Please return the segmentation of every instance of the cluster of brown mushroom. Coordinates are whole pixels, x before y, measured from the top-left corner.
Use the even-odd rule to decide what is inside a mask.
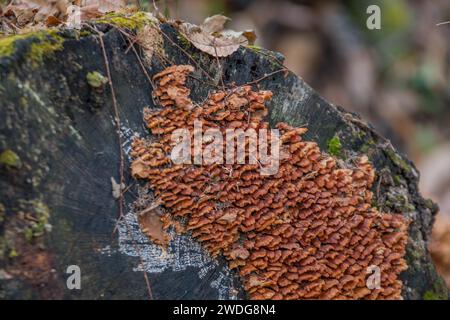
[[[213,255],[223,254],[229,262],[230,268],[237,268],[250,299],[401,299],[402,282],[397,277],[407,266],[404,260],[408,223],[401,215],[381,213],[371,205],[373,195],[370,189],[376,174],[366,156],[360,157],[352,169],[339,167],[333,158],[321,152],[316,143],[301,140],[301,135],[306,132],[306,128],[295,128],[283,123],[279,124],[282,155],[277,173],[273,175],[260,175],[260,164],[220,164],[198,165],[190,164],[174,165],[169,156],[174,144],[170,135],[175,129],[186,128],[192,130],[194,121],[202,121],[202,129],[219,128],[222,132],[229,128],[268,128],[268,123],[262,120],[268,111],[264,103],[271,99],[271,91],[253,91],[249,85],[212,93],[202,105],[196,106],[189,98],[189,89],[184,85],[188,74],[193,70],[191,66],[172,66],[155,76],[156,96],[163,109],[145,111],[145,122],[157,139],[153,142],[143,139],[136,139],[133,144],[132,174],[137,178],[146,179],[160,202],[167,210],[162,220],[166,228],[174,220],[185,221],[187,230]],[[380,272],[380,284],[374,288],[369,288],[366,282],[374,265]]]

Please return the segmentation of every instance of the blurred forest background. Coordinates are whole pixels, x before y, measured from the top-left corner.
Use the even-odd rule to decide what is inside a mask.
[[[440,207],[430,247],[434,259],[440,272],[450,286],[450,24],[436,25],[441,22],[450,21],[450,0],[314,0],[306,1],[284,0],[232,0],[210,1],[206,0],[172,1],[155,1],[159,9],[172,18],[200,24],[206,16],[221,13],[233,19],[226,25],[233,30],[255,29],[257,37],[256,45],[280,52],[286,57],[286,66],[300,76],[317,91],[331,102],[358,113],[381,133],[392,141],[393,145],[413,160],[421,173],[420,189],[423,195],[433,199]],[[367,30],[366,23],[367,17],[366,8],[373,3],[381,7],[382,30]],[[145,6],[152,6],[152,1],[140,1]]]
[[[130,0],[129,3],[139,4],[152,12],[155,5],[168,17],[200,24],[207,17],[219,13],[232,18],[227,27],[234,30],[254,29],[258,37],[255,45],[281,52],[286,58],[286,66],[301,77],[317,91],[331,102],[358,113],[382,134],[390,139],[394,146],[413,160],[421,173],[420,189],[423,195],[433,199],[440,207],[430,248],[439,270],[450,285],[450,24],[436,25],[441,22],[450,21],[450,0],[442,0],[275,0]],[[367,7],[373,3],[381,7],[382,30],[368,30],[366,26]],[[4,4],[11,1],[0,0]]]

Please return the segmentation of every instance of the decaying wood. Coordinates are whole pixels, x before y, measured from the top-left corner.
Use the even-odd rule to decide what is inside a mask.
[[[124,178],[117,176],[122,152],[118,149],[116,119],[120,117],[120,137],[125,154],[129,149],[133,135],[149,135],[144,127],[142,109],[155,107],[149,82],[152,76],[171,64],[191,64],[197,70],[188,80],[192,100],[199,103],[205,100],[212,89],[223,86],[250,84],[274,92],[269,117],[271,125],[283,121],[296,126],[307,126],[309,130],[304,139],[316,141],[322,150],[327,151],[332,140],[340,142],[339,158],[348,162],[360,155],[366,154],[376,169],[375,204],[382,212],[401,212],[411,220],[406,258],[409,268],[400,275],[404,284],[402,294],[404,299],[421,299],[425,294],[446,297],[447,291],[429,256],[427,245],[437,206],[422,197],[418,189],[419,173],[411,162],[395,150],[390,143],[357,116],[327,102],[299,78],[279,64],[284,59],[280,54],[253,47],[242,47],[226,58],[217,59],[201,52],[187,42],[169,25],[161,25],[163,43],[161,50],[155,50],[150,65],[144,65],[143,53],[137,45],[128,50],[130,44],[122,31],[103,25],[98,27],[103,33],[104,53],[98,41],[98,34],[85,32],[81,36],[74,31],[63,31],[63,50],[54,52],[37,65],[27,61],[27,52],[35,39],[19,39],[13,55],[0,57],[0,153],[9,151],[18,156],[12,163],[0,163],[0,219],[0,283],[0,298],[123,298],[144,299],[149,295],[141,272],[148,260],[133,256],[125,248],[132,248],[131,239],[113,232],[117,221],[117,200],[112,196],[111,177],[128,187],[123,192],[124,214],[138,210],[142,206],[153,201],[131,177],[129,170],[124,170]],[[161,252],[161,258],[176,261],[150,270],[148,276],[154,298],[188,298],[192,299],[246,297],[237,277],[227,269],[221,257],[214,263],[184,253],[179,244],[171,243],[167,253]],[[82,273],[82,290],[68,290],[65,285],[67,276],[65,272],[68,265],[79,265]],[[92,88],[86,80],[86,75],[93,70],[113,79],[114,87]],[[149,254],[149,245],[143,237],[136,240],[141,255]],[[111,70],[106,70],[104,58],[106,53]],[[130,159],[124,156],[124,168],[129,168]],[[175,260],[187,256],[195,261]],[[179,237],[179,243],[191,243]],[[177,246],[178,257],[172,254]]]

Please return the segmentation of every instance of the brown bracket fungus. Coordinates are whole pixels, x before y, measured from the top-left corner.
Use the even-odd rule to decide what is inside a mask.
[[[222,253],[229,262],[230,268],[236,268],[241,276],[246,290],[252,299],[400,299],[402,283],[397,276],[408,267],[404,259],[407,238],[408,221],[402,215],[382,213],[371,206],[373,194],[370,190],[375,178],[375,172],[365,155],[358,159],[353,168],[341,168],[331,156],[321,152],[316,143],[301,140],[306,128],[294,128],[282,122],[277,126],[281,133],[282,149],[285,154],[281,159],[278,174],[263,177],[258,171],[258,165],[243,164],[173,165],[169,157],[172,147],[171,134],[175,129],[186,128],[193,130],[193,120],[202,121],[204,131],[212,126],[223,131],[228,128],[269,128],[260,115],[268,114],[264,102],[271,98],[271,93],[266,91],[253,91],[249,85],[214,93],[200,106],[194,106],[185,83],[187,74],[193,71],[192,66],[173,66],[154,76],[157,87],[156,94],[163,108],[158,110],[146,110],[145,122],[158,141],[150,143],[140,139],[134,140],[132,173],[135,177],[148,180],[155,193],[171,216],[185,218],[187,222],[187,229],[213,256]],[[380,269],[380,286],[370,290],[366,284],[369,271],[374,266]]]

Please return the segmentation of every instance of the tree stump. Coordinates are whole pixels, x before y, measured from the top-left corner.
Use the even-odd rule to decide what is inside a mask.
[[[448,292],[430,258],[427,246],[437,206],[421,196],[418,187],[419,172],[410,161],[393,148],[391,144],[358,116],[328,102],[313,90],[300,78],[289,72],[280,71],[283,59],[281,54],[255,47],[242,47],[231,55],[219,60],[196,49],[169,24],[162,24],[158,52],[143,66],[122,32],[112,25],[96,25],[101,30],[111,72],[120,118],[121,130],[117,133],[111,91],[107,83],[104,55],[97,34],[87,29],[80,32],[64,30],[42,36],[42,32],[15,39],[12,54],[0,56],[0,229],[0,298],[79,299],[148,299],[148,292],[143,273],[147,273],[154,299],[230,299],[247,297],[236,274],[228,269],[223,258],[213,259],[189,236],[174,235],[167,252],[163,252],[140,232],[130,205],[142,191],[138,183],[130,176],[128,151],[134,135],[149,135],[143,124],[143,107],[153,107],[152,88],[143,69],[151,76],[160,71],[168,64],[191,64],[197,69],[188,83],[193,101],[202,101],[214,87],[221,84],[221,75],[225,84],[252,84],[274,93],[270,109],[270,123],[285,122],[291,125],[308,127],[307,139],[318,143],[320,148],[345,161],[355,156],[366,154],[376,169],[377,178],[373,190],[376,198],[375,205],[383,212],[400,212],[411,219],[406,259],[409,267],[401,276],[404,299],[447,298]],[[120,147],[125,153],[124,173],[126,187],[124,212],[126,223],[118,222],[118,200],[113,197],[111,178],[119,182]],[[71,265],[78,265],[81,271],[81,290],[70,290],[66,287],[67,269]],[[39,50],[40,45],[51,43],[48,50]],[[138,55],[143,57],[141,48],[135,45]],[[118,143],[118,133],[123,145]]]

